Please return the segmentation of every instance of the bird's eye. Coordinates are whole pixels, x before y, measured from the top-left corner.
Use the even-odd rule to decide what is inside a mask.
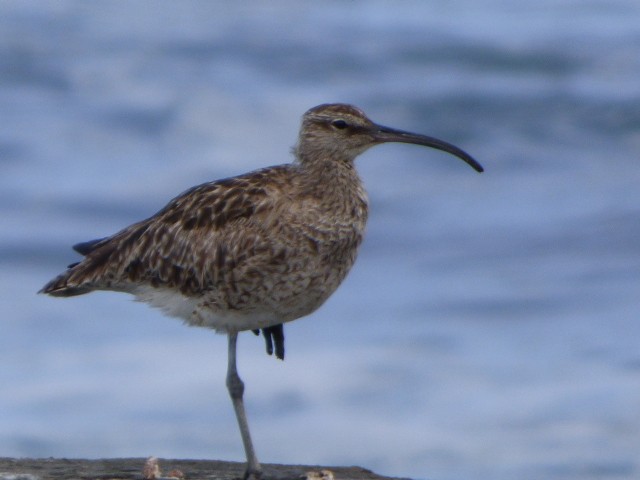
[[[342,120],[335,120],[331,123],[332,125],[332,126],[338,129],[344,129],[348,127],[348,125],[346,121]]]

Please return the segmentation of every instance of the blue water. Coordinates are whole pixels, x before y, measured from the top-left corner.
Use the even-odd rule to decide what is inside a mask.
[[[0,456],[90,457],[146,455],[243,460],[241,444],[224,384],[226,340],[209,331],[190,329],[120,294],[102,293],[62,301],[34,294],[49,279],[78,258],[68,247],[77,242],[107,235],[159,209],[171,197],[194,184],[289,160],[302,112],[317,104],[336,100],[357,104],[377,122],[446,139],[471,152],[487,169],[481,176],[453,157],[409,145],[385,145],[369,151],[357,161],[371,198],[370,227],[358,261],[347,281],[319,312],[287,326],[287,361],[266,357],[262,339],[246,334],[240,340],[240,366],[256,447],[262,462],[362,465],[383,474],[436,480],[511,479],[640,479],[640,5],[636,0],[515,2],[504,0],[370,2],[51,2],[16,0],[0,2]]]

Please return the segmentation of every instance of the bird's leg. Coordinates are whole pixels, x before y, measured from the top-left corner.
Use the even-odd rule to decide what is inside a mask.
[[[236,360],[236,355],[237,333],[228,333],[228,368],[227,372],[226,383],[233,405],[238,423],[242,439],[247,460],[247,467],[244,478],[246,480],[259,480],[262,472],[260,464],[257,459],[251,439],[248,423],[244,407],[243,400],[244,384],[237,373]]]

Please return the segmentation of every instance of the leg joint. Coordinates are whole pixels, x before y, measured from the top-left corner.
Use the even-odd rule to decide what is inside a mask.
[[[226,383],[229,393],[232,398],[242,398],[244,391],[244,383],[241,379],[237,374],[231,374],[227,376]]]

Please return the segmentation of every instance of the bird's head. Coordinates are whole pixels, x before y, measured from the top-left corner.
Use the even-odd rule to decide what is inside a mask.
[[[312,162],[319,159],[330,158],[335,161],[344,161],[351,162],[360,154],[375,145],[391,142],[407,143],[425,146],[445,151],[462,159],[478,172],[483,172],[483,167],[468,154],[456,146],[435,138],[394,129],[373,123],[359,108],[346,104],[324,104],[312,108],[304,114],[298,142],[295,152],[301,162]]]

